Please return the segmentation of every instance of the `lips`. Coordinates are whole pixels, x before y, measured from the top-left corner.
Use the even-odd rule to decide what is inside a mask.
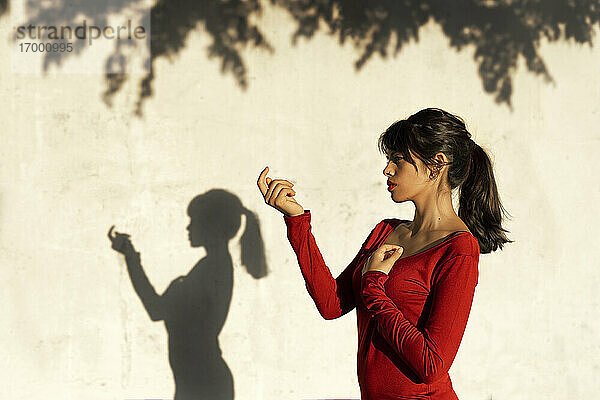
[[[389,189],[390,191],[394,189],[397,185],[389,181],[387,183],[388,187],[388,191]]]

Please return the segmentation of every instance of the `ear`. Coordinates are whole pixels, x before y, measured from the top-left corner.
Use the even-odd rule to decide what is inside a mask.
[[[433,165],[428,165],[427,167],[429,171],[429,178],[434,179],[439,175],[444,167],[449,164],[449,160],[447,156],[442,152],[438,152],[433,158]]]
[[[437,163],[444,165],[450,162],[448,158],[444,153],[440,152],[439,152],[434,156],[433,160]]]

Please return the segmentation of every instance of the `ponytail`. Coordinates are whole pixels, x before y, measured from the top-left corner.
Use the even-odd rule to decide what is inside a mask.
[[[256,279],[257,279],[267,276],[267,268],[265,256],[264,246],[257,217],[252,211],[245,208],[244,207],[242,212],[246,217],[245,230],[240,240],[241,244],[241,263],[245,266],[248,273]]]
[[[458,215],[478,241],[480,253],[489,253],[503,247],[505,243],[514,242],[508,239],[502,226],[503,214],[507,213],[502,206],[495,182],[492,165],[487,153],[472,140],[463,119],[439,108],[427,108],[393,124],[379,137],[378,144],[380,151],[384,154],[400,153],[417,171],[417,166],[410,153],[413,153],[428,166],[436,164],[435,157],[440,151],[449,158],[448,183],[450,190],[460,187]]]
[[[460,187],[458,215],[478,241],[480,249],[480,253],[485,254],[503,248],[504,243],[512,243],[505,234],[506,230],[502,226],[502,217],[506,212],[501,203],[493,173],[492,164],[485,150],[470,139],[471,149],[471,155],[468,162],[468,172],[466,178]]]

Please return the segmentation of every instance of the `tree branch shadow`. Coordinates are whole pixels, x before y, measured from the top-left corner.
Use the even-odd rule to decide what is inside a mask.
[[[547,82],[554,81],[538,51],[543,37],[551,42],[563,40],[592,45],[594,25],[600,23],[600,8],[597,1],[590,0],[578,2],[544,2],[537,0],[505,1],[493,0],[473,0],[451,1],[438,0],[420,1],[397,1],[391,0],[362,2],[354,0],[308,1],[286,0],[271,0],[272,4],[285,8],[299,24],[293,38],[294,43],[299,37],[312,38],[319,29],[321,20],[329,29],[329,34],[337,36],[340,45],[351,39],[362,53],[354,65],[359,71],[375,53],[386,59],[393,35],[397,40],[392,54],[397,55],[405,44],[413,40],[418,41],[420,28],[431,20],[439,24],[454,49],[460,50],[467,46],[475,46],[474,60],[478,65],[484,91],[495,96],[496,102],[511,106],[512,82],[519,57],[523,57],[529,72],[543,76]]]
[[[386,60],[390,52],[395,56],[400,53],[404,45],[412,41],[418,42],[420,29],[430,21],[439,24],[451,47],[459,51],[468,46],[474,47],[474,61],[477,65],[484,92],[494,96],[496,102],[512,108],[513,78],[520,58],[524,58],[527,71],[544,78],[546,82],[554,81],[539,51],[540,44],[545,38],[549,43],[560,40],[591,45],[596,24],[600,25],[600,7],[596,0],[564,1],[518,0],[462,0],[458,1],[430,0],[375,0],[367,2],[355,0],[270,0],[270,6],[286,10],[296,22],[297,28],[291,39],[293,45],[302,37],[309,40],[322,28],[337,39],[341,47],[346,41],[352,41],[360,54],[355,63],[356,70],[361,70],[376,53]],[[155,77],[155,61],[163,56],[171,60],[184,49],[189,33],[201,25],[212,40],[207,52],[207,58],[217,58],[221,64],[221,72],[232,76],[242,91],[248,87],[248,70],[241,51],[249,45],[272,52],[273,48],[260,28],[251,21],[262,12],[261,0],[221,0],[217,1],[157,0],[148,13],[151,28],[149,57],[146,61],[146,74],[141,81],[135,112],[141,117],[143,102],[154,94],[152,84]],[[100,4],[82,0],[55,0],[55,6],[38,13],[30,19],[38,23],[74,22],[75,15],[87,15],[100,22],[105,21],[108,14],[117,12],[133,0],[114,0]],[[106,86],[103,99],[110,107],[113,96],[121,90],[128,77],[125,71],[127,60],[121,44],[116,44],[114,52],[107,62]],[[46,54],[45,68],[51,62],[60,63],[63,54]],[[84,49],[76,44],[74,54]]]
[[[151,55],[147,65],[148,74],[141,81],[139,97],[136,106],[136,114],[141,116],[143,101],[153,95],[154,65],[156,60],[165,57],[171,60],[184,48],[189,33],[201,23],[213,42],[208,48],[208,59],[215,58],[220,60],[222,74],[232,74],[238,85],[244,91],[247,87],[247,68],[240,51],[249,44],[270,52],[274,50],[258,27],[250,22],[251,15],[261,13],[261,6],[257,0],[239,1],[158,0],[150,12],[151,40]],[[111,97],[118,92],[125,81],[125,74],[106,74],[107,89],[104,95],[105,102],[109,105]]]

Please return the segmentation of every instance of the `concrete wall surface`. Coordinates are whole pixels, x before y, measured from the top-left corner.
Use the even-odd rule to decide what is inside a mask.
[[[1,117],[0,226],[1,301],[5,308],[0,337],[0,399],[173,399],[177,373],[181,382],[217,376],[231,400],[360,398],[356,369],[356,313],[331,321],[322,320],[307,292],[280,213],[265,204],[255,184],[259,173],[268,164],[271,177],[294,180],[297,200],[312,213],[313,234],[334,277],[351,261],[370,230],[383,218],[413,218],[413,206],[391,202],[382,172],[386,159],[376,150],[377,136],[392,123],[428,106],[440,107],[463,117],[476,142],[490,152],[501,201],[512,217],[503,221],[513,241],[500,251],[480,256],[480,277],[467,329],[450,373],[460,400],[593,399],[598,392],[600,319],[599,309],[600,259],[596,221],[600,220],[598,167],[600,108],[598,25],[592,27],[593,41],[539,39],[534,48],[552,79],[529,71],[523,54],[503,64],[512,47],[501,48],[482,69],[474,40],[457,49],[451,35],[435,17],[417,26],[418,38],[406,41],[395,56],[392,50],[400,35],[393,33],[386,58],[376,53],[358,70],[354,67],[364,45],[330,35],[323,19],[312,36],[291,40],[299,25],[291,2],[240,2],[262,8],[246,20],[263,34],[272,51],[243,39],[228,45],[238,24],[224,25],[225,15],[183,4],[169,21],[159,19],[165,1],[156,3],[153,19],[151,92],[142,95],[144,71],[127,75],[125,80],[99,72],[68,72],[87,65],[102,67],[114,49],[105,41],[63,59],[49,60],[47,71],[21,73],[14,60],[17,43],[12,39],[16,23],[9,10],[0,16],[0,113]],[[134,289],[123,257],[112,250],[106,233],[111,226],[131,236],[149,285],[159,294],[195,281],[208,294],[205,300],[171,309],[172,325],[152,320]],[[206,248],[189,246],[187,208],[197,195],[204,195],[201,212],[224,211],[235,230],[225,240],[221,269],[213,275],[194,276],[211,261]],[[507,69],[512,91],[484,90],[495,67]],[[254,264],[267,263],[262,275],[241,261],[242,237],[246,232],[254,251]],[[206,362],[185,358],[195,351],[206,353]],[[194,307],[207,319],[195,320]],[[118,10],[104,10],[112,19]],[[195,286],[185,296],[196,296]]]

